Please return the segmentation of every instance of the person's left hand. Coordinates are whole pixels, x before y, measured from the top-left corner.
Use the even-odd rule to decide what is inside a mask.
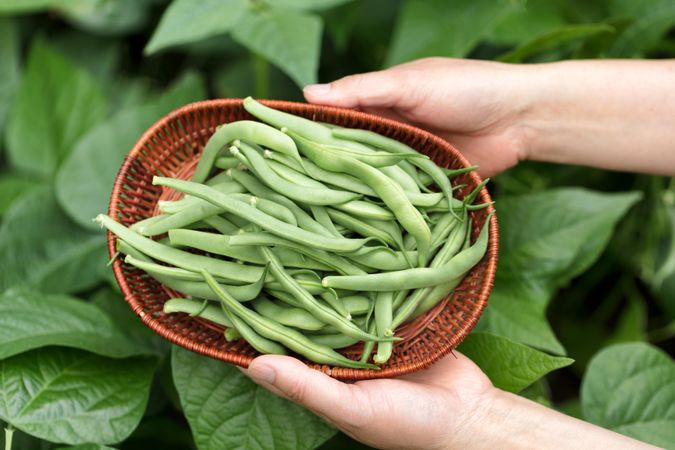
[[[431,449],[450,448],[462,434],[462,429],[476,421],[489,406],[492,392],[496,390],[483,372],[471,361],[463,355],[457,353],[446,357],[427,369],[397,378],[361,381],[351,384],[340,382],[318,371],[309,368],[297,359],[286,356],[265,355],[254,359],[249,368],[243,371],[257,383],[277,394],[304,406],[355,439],[374,447],[392,449],[416,448]]]

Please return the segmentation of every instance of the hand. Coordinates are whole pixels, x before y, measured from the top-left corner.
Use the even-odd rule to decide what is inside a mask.
[[[262,386],[277,394],[303,405],[330,423],[354,438],[374,447],[393,449],[434,449],[449,448],[458,437],[463,435],[463,427],[472,421],[476,420],[489,404],[490,395],[494,389],[488,379],[476,365],[463,355],[456,353],[446,357],[429,368],[400,378],[362,381],[351,384],[342,383],[308,367],[295,358],[269,355],[256,358],[245,373]]]
[[[526,76],[527,72],[518,66],[485,61],[438,58],[428,58],[401,65],[386,70],[346,77],[326,85],[313,85],[305,88],[304,93],[309,102],[357,109],[416,125],[444,138],[453,144],[466,156],[470,163],[479,165],[481,176],[492,176],[512,166],[528,155],[528,130],[523,121],[529,107]]]

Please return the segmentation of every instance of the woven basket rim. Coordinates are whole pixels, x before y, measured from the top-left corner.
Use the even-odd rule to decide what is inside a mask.
[[[337,379],[358,380],[401,376],[427,367],[452,352],[474,327],[485,308],[494,283],[498,256],[498,224],[494,208],[491,204],[486,211],[492,214],[489,225],[489,240],[486,254],[487,262],[484,279],[475,308],[454,338],[451,344],[435,347],[433,352],[414,362],[408,362],[404,366],[388,367],[378,370],[350,369],[325,365],[315,366],[315,368]],[[143,306],[136,299],[123,273],[121,260],[117,259],[113,264],[114,275],[123,293],[125,300],[146,326],[170,342],[200,354],[247,368],[253,357],[217,349],[177,333],[143,310]],[[415,135],[444,152],[451,153],[464,168],[471,165],[461,153],[449,142],[429,132],[405,123],[363,112],[336,107],[277,100],[257,100],[269,107],[283,109],[290,107],[309,112],[314,116],[319,113],[331,116],[342,116],[368,123],[374,123]],[[243,99],[214,99],[189,103],[170,112],[158,120],[142,134],[125,158],[119,170],[111,193],[108,213],[113,219],[117,217],[119,200],[125,176],[133,161],[143,150],[144,146],[168,124],[188,113],[212,109],[238,107],[243,108]],[[107,236],[108,251],[111,257],[116,253],[114,235],[108,231]],[[484,186],[478,196],[478,200],[483,203],[492,201],[488,191]],[[476,185],[482,181],[476,172],[472,171],[468,175]]]

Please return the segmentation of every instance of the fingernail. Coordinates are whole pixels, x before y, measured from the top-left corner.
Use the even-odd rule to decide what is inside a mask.
[[[274,369],[264,364],[253,364],[248,370],[248,374],[254,381],[258,383],[273,384],[275,380],[276,375]]]
[[[322,96],[327,96],[330,92],[331,88],[331,84],[315,84],[311,85],[305,86],[303,90],[305,94],[321,97]]]

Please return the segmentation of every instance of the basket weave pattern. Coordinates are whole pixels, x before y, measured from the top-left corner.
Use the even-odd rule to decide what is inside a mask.
[[[191,176],[201,151],[217,125],[243,119],[254,119],[243,109],[241,100],[226,99],[199,102],[187,105],[162,118],[143,135],[125,158],[114,185],[109,206],[109,215],[127,226],[157,213],[157,200],[175,199],[179,195],[170,189],[152,186],[152,176],[159,175],[186,179]],[[487,303],[496,271],[498,243],[496,216],[490,222],[488,250],[484,258],[466,277],[453,293],[424,315],[398,328],[396,335],[405,338],[396,344],[390,361],[378,371],[336,367],[305,361],[308,365],[337,379],[355,380],[399,376],[427,367],[454,349],[472,329]],[[180,295],[162,286],[143,272],[117,259],[113,265],[114,273],[127,302],[147,326],[166,339],[185,348],[213,358],[246,367],[258,353],[242,340],[227,343],[219,326],[182,313],[164,314],[161,310],[166,299]],[[281,101],[261,101],[268,106],[312,119],[347,127],[368,129],[403,142],[427,155],[442,167],[458,168],[470,165],[460,153],[446,141],[417,128],[364,113],[336,108]],[[475,188],[482,181],[474,172],[454,178],[453,183],[469,185],[457,193],[459,199]],[[473,222],[472,241],[476,239],[487,216],[494,209],[490,207],[470,213]],[[362,344],[340,351],[355,360],[359,357]],[[111,257],[115,252],[115,237],[108,231],[108,247]],[[489,192],[483,188],[477,199],[477,203],[490,202]]]

